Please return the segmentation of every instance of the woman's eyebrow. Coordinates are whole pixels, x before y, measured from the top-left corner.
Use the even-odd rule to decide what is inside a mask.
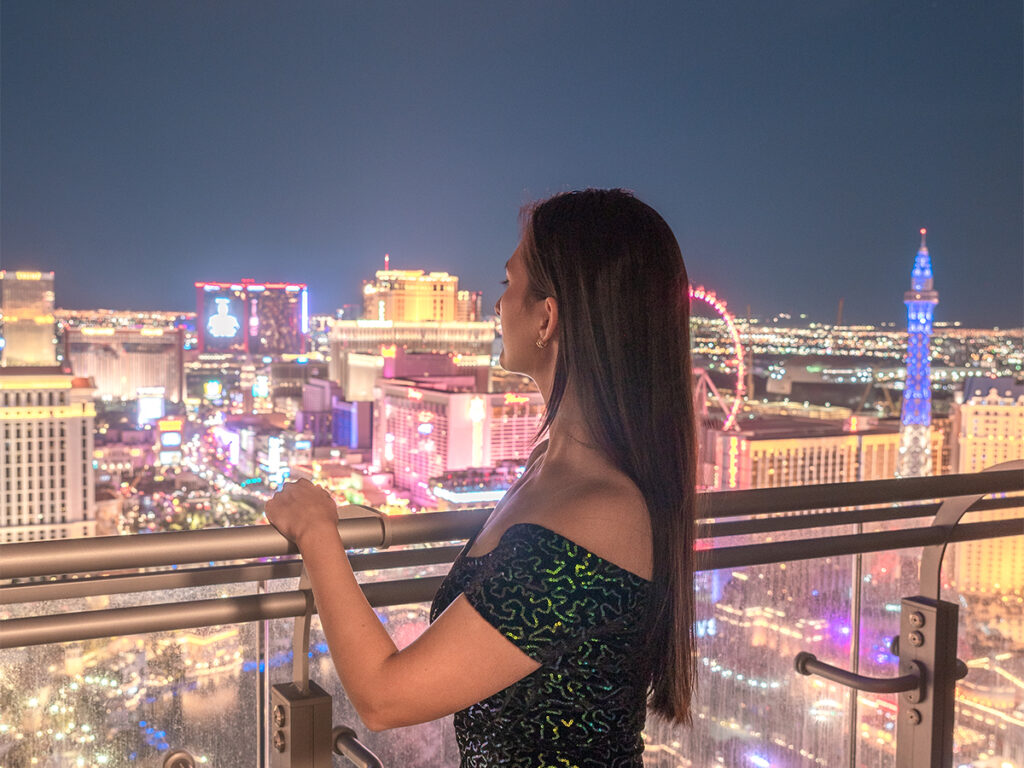
[[[506,261],[505,266],[505,271],[507,272],[509,271],[510,259]]]

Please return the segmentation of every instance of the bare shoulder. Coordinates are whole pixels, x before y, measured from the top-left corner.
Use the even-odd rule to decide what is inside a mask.
[[[653,571],[653,545],[650,519],[643,496],[637,487],[626,478],[607,478],[580,486],[573,484],[557,495],[557,503],[547,507],[543,524],[602,558],[646,579],[650,579]]]

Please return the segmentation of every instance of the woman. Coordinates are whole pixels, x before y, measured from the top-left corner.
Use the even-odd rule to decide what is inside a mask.
[[[358,589],[337,533],[335,505],[328,494],[304,480],[290,485],[267,504],[267,517],[302,552],[329,646],[343,686],[367,727],[377,730],[427,721],[453,713],[463,766],[641,766],[641,733],[647,709],[676,722],[689,722],[694,678],[692,631],[695,455],[688,333],[688,281],[679,248],[666,222],[652,209],[622,190],[585,190],[556,196],[527,210],[520,244],[506,265],[506,290],[494,307],[502,322],[502,367],[531,376],[545,397],[547,441],[534,450],[523,473],[456,561],[433,602],[431,626],[411,645],[399,652]]]

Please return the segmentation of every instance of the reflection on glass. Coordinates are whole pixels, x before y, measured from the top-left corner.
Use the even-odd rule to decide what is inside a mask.
[[[176,749],[187,749],[203,766],[252,766],[257,764],[257,664],[256,625],[236,624],[181,631],[75,642],[0,651],[0,764],[5,768],[30,768],[34,766],[104,766],[119,767],[160,765],[163,756]],[[141,603],[138,594],[18,605],[8,612],[8,617],[125,607]],[[197,600],[252,592],[245,585],[151,593],[142,596],[146,602]]]

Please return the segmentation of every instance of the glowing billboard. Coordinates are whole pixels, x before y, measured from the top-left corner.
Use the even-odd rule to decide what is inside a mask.
[[[305,352],[308,329],[308,297],[306,284],[280,283],[255,283],[249,279],[236,283],[196,283],[198,320],[197,325],[200,351],[242,353],[257,355],[298,354]]]
[[[246,341],[243,329],[247,302],[244,290],[232,290],[232,286],[223,286],[206,284],[199,293],[197,325],[201,351],[226,352],[246,352]]]
[[[137,420],[140,425],[162,419],[165,415],[165,387],[146,387],[137,389],[138,401],[138,416]]]

